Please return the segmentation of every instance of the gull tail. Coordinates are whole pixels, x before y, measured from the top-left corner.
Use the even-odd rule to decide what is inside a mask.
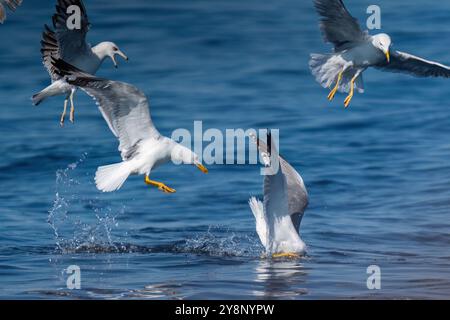
[[[317,82],[321,84],[325,89],[331,86],[337,77],[342,67],[338,64],[331,61],[334,56],[333,54],[311,54],[311,58],[309,62],[309,66],[311,71]]]
[[[33,94],[32,101],[35,106],[37,106],[38,105],[46,99],[50,97],[58,96],[63,95],[69,95],[73,89],[73,88],[75,88],[68,84],[63,80],[59,80],[54,82],[50,85],[38,93],[34,95]]]
[[[111,192],[119,190],[123,185],[132,172],[129,162],[120,162],[122,163],[115,164],[99,167],[96,173],[95,180],[97,188],[101,191],[106,192]]]
[[[256,222],[256,230],[263,246],[268,250],[269,243],[268,242],[268,236],[267,223],[266,218],[264,212],[264,208],[263,203],[254,197],[253,197],[249,199],[249,204],[255,218]]]
[[[342,70],[343,67],[342,62],[335,54],[311,54],[311,58],[309,62],[309,66],[311,71],[317,82],[321,84],[322,87],[326,88],[330,88],[335,84],[339,74]],[[350,82],[352,78],[356,75],[357,69],[348,69],[344,74],[339,87],[339,92],[350,92]],[[360,93],[364,93],[364,85],[362,72],[356,80],[355,85],[355,89]]]
[[[37,106],[48,97],[49,97],[48,92],[47,93],[45,89],[44,90],[32,96],[32,101],[33,105]]]

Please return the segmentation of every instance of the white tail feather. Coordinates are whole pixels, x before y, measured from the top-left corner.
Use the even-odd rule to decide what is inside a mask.
[[[126,161],[121,163],[115,164],[99,167],[96,173],[95,179],[96,185],[98,189],[104,192],[112,192],[120,189],[123,185],[131,173],[130,165]]]
[[[310,69],[317,82],[321,84],[322,87],[329,88],[333,86],[336,82],[339,74],[344,67],[345,61],[335,54],[311,54],[311,58],[309,64]],[[356,75],[357,69],[348,69],[344,74],[339,87],[339,92],[350,92],[350,80]],[[362,74],[360,74],[355,83],[355,88],[360,93],[364,93],[364,84]]]
[[[337,76],[342,69],[342,66],[336,63],[331,62],[334,55],[330,54],[311,54],[311,58],[309,64],[312,73],[316,79],[322,86],[326,88],[333,84],[337,77]]]
[[[268,234],[267,223],[266,218],[264,212],[264,207],[262,202],[258,200],[254,197],[253,197],[249,199],[249,204],[255,218],[256,222],[256,230],[263,246],[268,250]]]

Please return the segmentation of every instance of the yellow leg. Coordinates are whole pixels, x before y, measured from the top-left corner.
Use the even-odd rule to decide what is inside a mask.
[[[74,96],[74,92],[72,92],[70,96],[71,107],[70,114],[70,122],[73,123],[74,123],[75,119],[75,109],[73,97]]]
[[[63,127],[64,125],[66,115],[67,111],[68,100],[66,99],[64,102],[64,107],[63,112],[60,119],[60,126]]]
[[[336,93],[339,88],[339,86],[343,76],[343,72],[345,71],[341,71],[338,76],[338,78],[336,82],[336,84],[332,91],[330,92],[328,96],[328,100],[332,101]]]
[[[300,258],[300,255],[296,253],[277,253],[279,254],[274,254],[273,253],[272,258],[286,258],[295,259]]]
[[[350,92],[348,96],[346,98],[344,102],[344,103],[346,109],[349,105],[354,95],[354,88],[355,82],[357,78],[357,76],[356,76],[354,77],[353,77],[350,83]]]
[[[151,180],[150,179],[146,174],[145,179],[145,183],[148,185],[154,186],[165,193],[175,193],[176,191],[175,189],[171,188],[160,182],[159,182]]]

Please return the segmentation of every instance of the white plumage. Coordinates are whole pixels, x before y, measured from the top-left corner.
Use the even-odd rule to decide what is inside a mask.
[[[337,91],[349,93],[344,103],[347,108],[353,97],[355,88],[360,93],[364,92],[364,86],[362,74],[369,66],[392,72],[399,72],[421,77],[450,77],[450,67],[405,53],[391,50],[392,41],[388,34],[379,34],[370,37],[368,32],[362,30],[357,21],[346,9],[342,0],[314,0],[316,9],[321,17],[320,28],[326,41],[334,44],[334,53],[328,54],[312,54],[309,65],[312,73],[316,79],[323,87],[328,88],[334,87],[328,96],[329,100],[333,99]]]
[[[56,12],[52,19],[54,31],[46,25],[42,36],[41,49],[43,63],[49,74],[52,81],[51,85],[32,97],[33,104],[38,105],[48,97],[66,95],[63,114],[60,119],[63,125],[69,98],[71,103],[71,108],[70,119],[73,123],[74,111],[73,97],[76,90],[76,86],[70,85],[60,76],[56,73],[52,64],[52,59],[61,59],[80,69],[89,74],[95,74],[98,70],[103,62],[107,57],[111,58],[117,68],[116,54],[128,61],[128,58],[118,47],[117,45],[111,42],[103,42],[92,48],[86,41],[86,36],[90,28],[90,25],[85,7],[81,0],[58,0],[56,7]],[[81,21],[80,29],[68,29],[67,22],[70,16],[68,9],[72,6],[80,7]]]
[[[112,132],[119,140],[119,148],[123,162],[98,168],[95,179],[98,190],[109,192],[119,190],[130,175],[145,175],[145,182],[149,185],[155,186],[167,193],[172,193],[176,191],[160,182],[149,180],[150,173],[158,167],[170,161],[179,164],[191,164],[197,166],[202,172],[207,173],[207,169],[201,164],[198,156],[189,149],[179,144],[167,137],[162,136],[155,127],[151,119],[148,100],[144,93],[135,87],[126,83],[97,78],[78,69],[62,60],[57,60],[52,64],[58,74],[63,77],[70,84],[81,88],[96,101],[103,116]]]
[[[249,204],[255,218],[256,224],[256,230],[261,241],[266,251],[266,255],[275,257],[288,256],[297,256],[303,254],[306,250],[306,246],[300,237],[299,230],[301,222],[304,212],[308,205],[308,194],[302,178],[289,163],[279,156],[270,134],[267,141],[271,141],[269,147],[262,141],[253,136],[253,140],[258,144],[258,148],[266,166],[272,170],[270,175],[264,175],[264,198],[263,203],[254,197],[250,198]]]

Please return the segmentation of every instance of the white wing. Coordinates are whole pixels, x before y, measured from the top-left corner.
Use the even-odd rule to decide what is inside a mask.
[[[450,78],[450,67],[436,62],[426,60],[422,58],[406,53],[398,51],[391,52],[391,59],[389,63],[386,62],[376,67],[385,71],[400,73],[405,73],[419,77],[439,77]]]
[[[266,219],[266,215],[265,215],[263,203],[255,198],[256,197],[252,197],[249,201],[249,204],[256,221],[256,230],[262,244],[267,250],[269,245],[268,242],[268,223]]]
[[[272,175],[266,175],[264,178],[264,206],[263,204],[264,219],[259,219],[260,223],[265,222],[266,228],[258,227],[258,218],[257,221],[257,230],[261,228],[261,233],[265,230],[266,238],[266,251],[269,253],[294,252],[304,252],[305,246],[299,235],[298,228],[294,225],[297,220],[299,225],[308,201],[306,191],[302,180],[300,191],[294,190],[298,187],[298,174],[293,175],[294,169],[285,161],[279,156],[279,170],[272,168],[277,172]],[[270,152],[274,155],[279,155],[272,140],[269,148],[263,141],[257,140],[258,148],[262,153],[266,153]],[[299,197],[300,194],[304,194],[304,197]],[[271,165],[274,166],[277,164],[272,162]]]
[[[120,143],[119,150],[122,154],[122,158],[126,160],[132,157],[138,143],[145,139],[154,138],[159,138],[160,134],[154,126],[151,120],[148,101],[144,93],[130,84],[102,79],[85,73],[60,59],[53,64],[61,76],[65,76],[66,81],[71,84],[79,87],[96,100],[102,114],[114,135],[119,139]]]
[[[281,171],[284,175],[286,179],[288,196],[288,208],[293,224],[298,231],[305,211],[309,203],[309,199],[307,190],[305,186],[302,178],[298,172],[283,158],[279,155],[279,160]],[[259,151],[263,153],[267,153],[268,149],[267,144],[261,140],[256,140]]]
[[[357,42],[361,42],[367,39],[368,35],[368,32],[363,32],[357,20],[353,17],[350,14],[345,7],[344,3],[340,0],[315,0],[314,3],[316,10],[321,17],[320,26],[325,41],[333,43],[335,47],[335,51],[341,51],[347,48],[348,45]]]
[[[271,253],[298,252],[303,252],[304,248],[304,242],[300,239],[299,234],[293,223],[291,215],[289,214],[288,193],[288,186],[286,178],[282,170],[278,170],[277,174],[273,175],[266,175],[264,179],[264,205],[265,219],[267,222],[267,227],[268,245],[266,248]]]
[[[86,40],[86,36],[89,30],[90,25],[84,4],[82,0],[58,0],[56,7],[56,12],[53,17],[53,25],[58,43],[59,46],[60,58],[70,63],[76,60],[81,55],[85,55],[89,53],[90,47]],[[69,7],[76,6],[80,9],[81,24],[79,29],[75,28],[72,30],[67,27],[67,22],[71,14],[67,13]]]

